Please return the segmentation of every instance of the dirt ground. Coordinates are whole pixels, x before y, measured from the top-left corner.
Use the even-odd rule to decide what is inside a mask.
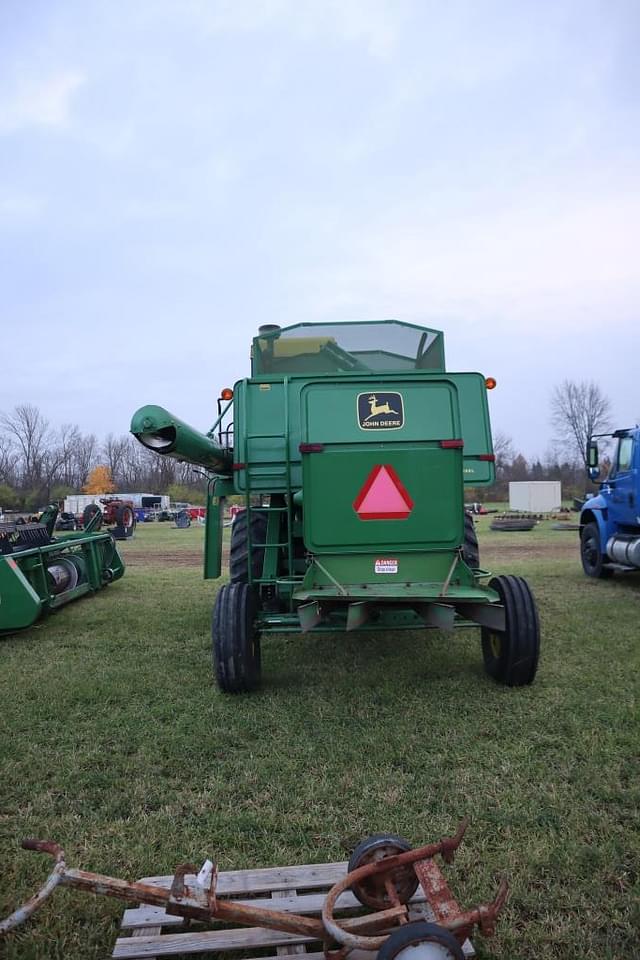
[[[523,542],[494,543],[487,545],[481,544],[481,558],[484,565],[489,561],[511,557],[526,559],[571,559],[579,556],[578,543],[564,540],[544,542],[534,544]],[[193,551],[159,552],[134,549],[127,549],[124,555],[125,563],[130,566],[149,565],[168,565],[181,567],[202,566],[203,556],[201,550]],[[223,565],[228,561],[228,551],[223,552]]]
[[[482,563],[487,559],[509,556],[525,559],[567,559],[579,557],[579,546],[577,538],[575,542],[544,542],[535,544],[527,543],[508,543],[485,545],[480,545]]]

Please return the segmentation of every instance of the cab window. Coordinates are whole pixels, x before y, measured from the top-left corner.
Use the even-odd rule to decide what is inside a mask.
[[[633,447],[633,437],[625,437],[620,438],[616,463],[616,471],[617,473],[629,471],[631,467]]]

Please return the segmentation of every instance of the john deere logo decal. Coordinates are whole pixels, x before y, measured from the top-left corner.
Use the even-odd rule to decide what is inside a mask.
[[[377,392],[375,393],[360,393],[357,398],[358,422],[361,429],[365,430],[372,429],[380,430],[385,429],[400,429],[404,423],[403,403],[401,394],[394,392]]]

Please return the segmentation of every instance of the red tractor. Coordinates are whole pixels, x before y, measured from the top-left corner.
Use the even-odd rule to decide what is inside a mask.
[[[114,527],[113,533],[116,539],[125,539],[132,536],[136,525],[136,518],[134,504],[128,500],[123,500],[117,497],[101,497],[98,504],[94,503],[88,504],[83,511],[83,524],[85,528],[99,509],[102,514],[102,518],[93,529],[99,529],[102,524]]]

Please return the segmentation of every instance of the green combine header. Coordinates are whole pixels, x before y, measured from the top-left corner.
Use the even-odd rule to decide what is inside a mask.
[[[31,626],[44,615],[67,603],[98,590],[121,577],[125,569],[111,532],[97,530],[103,514],[98,509],[84,531],[53,534],[59,509],[51,504],[37,522],[24,523],[7,521],[0,523],[0,634],[11,633]]]
[[[446,372],[442,332],[396,321],[261,327],[253,342],[251,375],[221,393],[218,419],[207,435],[198,432],[159,406],[145,406],[133,416],[131,431],[149,450],[206,468],[210,474],[205,547],[205,578],[222,575],[222,526],[225,497],[241,495],[245,509],[235,518],[231,533],[229,582],[220,587],[213,612],[213,648],[217,683],[226,693],[252,690],[260,683],[260,638],[261,634],[307,631],[422,629],[480,625],[485,668],[495,680],[511,685],[529,684],[535,676],[540,643],[536,605],[526,581],[516,576],[493,577],[481,569],[473,519],[464,511],[464,487],[492,484],[495,476],[485,377],[478,373]]]

